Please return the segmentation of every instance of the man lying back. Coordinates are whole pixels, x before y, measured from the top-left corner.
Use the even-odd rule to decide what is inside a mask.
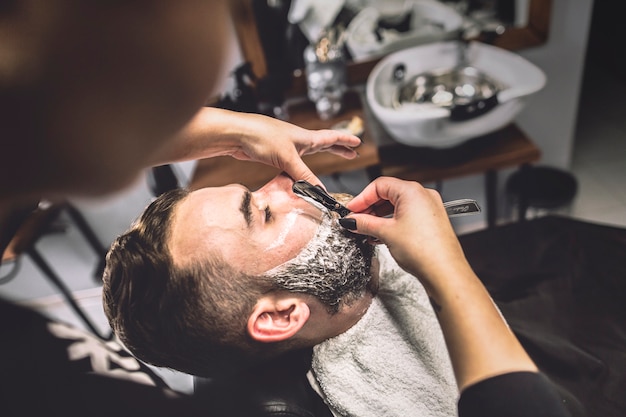
[[[468,262],[438,193],[414,182],[388,177],[377,178],[346,205],[353,212],[341,220],[341,225],[356,235],[346,235],[331,218],[291,193],[292,180],[281,175],[253,194],[239,185],[168,193],[152,203],[134,226],[111,246],[102,291],[108,319],[123,342],[141,359],[159,366],[172,368],[197,375],[213,376],[249,366],[293,349],[313,346],[312,379],[335,414],[438,417],[479,415],[485,417],[512,415],[539,417],[570,416],[553,384],[542,374],[520,344]],[[358,235],[375,237],[381,243],[375,251]]]
[[[291,350],[314,346],[313,375],[325,399],[338,414],[366,414],[456,416],[457,389],[441,331],[427,296],[417,279],[401,270],[383,247],[375,249],[365,236],[352,233],[342,228],[332,214],[317,208],[294,194],[291,189],[293,182],[288,176],[280,175],[254,193],[239,185],[201,189],[191,192],[181,189],[164,194],[154,201],[131,228],[114,242],[108,255],[104,281],[105,310],[112,327],[125,345],[139,358],[157,366],[173,368],[193,375],[216,376],[256,364]]]

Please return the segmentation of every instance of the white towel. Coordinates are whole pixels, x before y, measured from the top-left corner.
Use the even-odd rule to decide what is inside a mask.
[[[457,415],[458,392],[451,364],[440,327],[426,293],[417,279],[399,268],[384,246],[379,246],[378,253],[381,274],[379,294],[361,320],[345,333],[317,345],[314,350],[311,370],[323,398],[336,414],[343,416],[367,417],[372,416],[427,417],[449,417]]]
[[[344,4],[346,0],[293,0],[288,15],[289,22],[293,24],[298,24],[300,29],[307,38],[311,44],[317,43],[324,29],[328,28],[336,18]]]

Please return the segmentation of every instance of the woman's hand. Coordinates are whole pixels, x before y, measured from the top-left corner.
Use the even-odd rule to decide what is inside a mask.
[[[177,136],[155,153],[153,166],[178,161],[207,158],[217,156],[231,156],[240,160],[260,162],[277,168],[285,172],[295,180],[304,180],[317,185],[323,185],[302,160],[301,156],[318,152],[329,152],[351,160],[358,155],[354,148],[362,143],[356,136],[333,130],[310,130],[267,116],[232,111],[209,107],[202,108]]]
[[[439,194],[416,183],[387,177],[380,177],[369,185],[346,206],[354,212],[340,221],[344,226],[357,232],[376,237],[388,246],[391,254],[400,266],[418,278],[430,296],[445,338],[459,388],[463,389],[482,380],[505,373],[519,371],[537,372],[537,368],[512,333],[486,290],[467,262],[461,246],[451,225]],[[347,219],[355,220],[357,224],[351,224]]]
[[[462,266],[465,258],[455,233],[451,225],[438,191],[425,188],[417,182],[407,181],[389,177],[380,177],[369,185],[346,206],[354,212],[345,219],[355,219],[356,225],[355,232],[368,235],[376,238],[388,246],[391,254],[401,267],[422,279],[434,276],[444,267],[448,268],[453,265]],[[341,220],[345,224],[347,220]]]
[[[247,129],[254,129],[246,136],[242,136],[239,147],[230,155],[237,159],[261,162],[278,168],[285,172],[295,180],[304,180],[317,185],[322,183],[302,160],[300,156],[321,152],[329,152],[351,160],[359,155],[354,149],[362,143],[356,136],[338,131],[326,129],[322,130],[308,130],[295,125],[265,116],[253,115],[247,115]]]

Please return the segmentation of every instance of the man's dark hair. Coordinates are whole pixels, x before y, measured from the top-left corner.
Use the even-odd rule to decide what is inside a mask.
[[[108,252],[103,279],[103,298],[105,313],[111,326],[123,344],[138,358],[155,366],[171,368],[190,374],[210,377],[234,372],[264,358],[277,355],[291,346],[289,341],[267,344],[254,341],[246,331],[247,320],[258,298],[272,289],[271,280],[261,277],[250,277],[235,271],[215,253],[181,266],[174,264],[168,245],[174,208],[190,193],[184,189],[176,189],[163,194],[153,201],[129,230],[117,238]]]

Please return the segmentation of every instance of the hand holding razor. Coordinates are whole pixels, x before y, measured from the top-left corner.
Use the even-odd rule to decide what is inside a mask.
[[[316,205],[320,205],[330,211],[338,213],[341,219],[349,214],[350,210],[348,209],[327,193],[322,187],[313,185],[303,180],[299,180],[293,184],[292,189],[295,194],[303,198],[310,203]],[[476,200],[470,199],[459,199],[443,203],[449,217],[453,217],[469,215],[479,213],[481,209]]]

